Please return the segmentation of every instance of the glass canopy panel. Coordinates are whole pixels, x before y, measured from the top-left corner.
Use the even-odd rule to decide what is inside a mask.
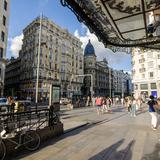
[[[106,5],[113,18],[113,19],[117,19],[132,15],[141,12],[141,0],[107,0],[109,1],[102,0],[105,1],[105,5]]]
[[[144,21],[142,21],[143,17],[143,15],[138,15],[136,16],[135,16],[128,18],[123,19],[116,21],[115,22],[118,27],[121,33],[122,32],[130,31],[132,30],[145,28],[144,23]]]
[[[154,9],[160,7],[160,0],[145,0],[146,11],[147,10],[149,10]]]
[[[135,40],[144,38],[145,36],[145,30],[143,29],[144,30],[140,30],[132,32],[124,33],[123,36],[125,39]]]
[[[157,35],[160,35],[160,0],[84,0],[86,1],[78,0],[60,0],[63,6],[67,6],[72,12],[74,12],[80,22],[84,22],[91,32],[93,32],[97,35],[98,39],[102,41],[106,46],[110,45],[124,47],[144,46],[145,47],[149,46],[150,47],[154,47],[154,45],[160,43],[160,37],[157,37]],[[159,45],[156,46],[159,47]]]

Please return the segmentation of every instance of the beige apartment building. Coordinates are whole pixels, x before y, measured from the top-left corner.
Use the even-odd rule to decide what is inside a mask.
[[[4,84],[5,69],[6,57],[7,40],[8,30],[8,25],[9,9],[9,2],[11,1],[7,0],[1,0],[0,3],[0,97],[3,96]]]
[[[65,29],[63,29],[57,25],[47,18],[43,16],[42,21],[41,39],[40,52],[40,57],[39,80],[39,98],[49,98],[49,88],[51,84],[60,85],[61,87],[61,96],[66,97],[72,94],[76,93],[80,93],[82,84],[84,78],[78,77],[73,80],[72,77],[76,77],[76,75],[83,75],[83,52],[81,46],[82,44],[79,39],[72,35]],[[29,24],[23,31],[24,36],[22,48],[19,54],[21,61],[21,67],[20,84],[21,84],[20,88],[23,96],[30,96],[35,97],[36,87],[37,70],[38,52],[39,33],[40,23],[40,18],[38,17]]]
[[[160,54],[159,50],[151,50],[136,48],[135,47],[132,51],[132,79],[134,86],[134,94],[137,96],[144,96],[146,97],[152,94],[153,95],[156,97],[159,97],[160,95]]]

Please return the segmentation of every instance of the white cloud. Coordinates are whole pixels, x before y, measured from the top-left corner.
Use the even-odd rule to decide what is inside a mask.
[[[18,57],[19,53],[19,52],[21,49],[23,42],[22,43],[23,35],[23,34],[20,35],[13,38],[9,38],[10,44],[11,42],[10,47],[9,49],[11,53],[11,56]]]
[[[104,47],[103,43],[98,41],[98,39],[95,35],[90,33],[88,28],[86,26],[82,25],[82,30],[81,28],[82,33],[80,35],[80,33],[77,29],[74,34],[74,35],[80,39],[83,44],[82,43],[82,48],[84,49],[90,38],[91,42],[95,49],[96,57],[97,55],[97,60],[103,60],[103,58],[106,58],[108,60],[109,66],[114,67],[112,68],[119,69],[130,70],[131,66],[130,65],[130,55],[127,54],[123,52],[118,52],[114,53],[113,51],[109,49]],[[126,65],[128,64],[128,66]],[[127,64],[126,63],[127,61]]]

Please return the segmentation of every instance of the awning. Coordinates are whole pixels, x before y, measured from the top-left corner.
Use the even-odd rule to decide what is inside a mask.
[[[106,47],[112,47],[110,46],[119,47],[138,47],[136,46],[142,47],[155,48],[160,49],[160,0],[61,0],[61,4],[68,7],[77,17],[79,21],[84,23],[88,27],[91,32],[95,33],[99,40],[103,42]]]

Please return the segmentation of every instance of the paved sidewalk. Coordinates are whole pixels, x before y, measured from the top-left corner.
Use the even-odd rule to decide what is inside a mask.
[[[88,124],[77,129],[67,133],[56,139],[47,142],[36,152],[28,153],[15,158],[18,160],[20,159],[25,160],[83,160],[160,160],[160,127],[155,131],[152,130],[150,126],[150,117],[149,113],[145,109],[137,114],[137,117],[132,117],[128,114],[124,108],[125,107],[113,107],[113,113],[109,113],[97,116],[95,108],[90,108],[76,109],[72,111],[66,111],[62,112],[61,118],[64,123],[65,128],[68,129],[83,123],[87,123]]]

